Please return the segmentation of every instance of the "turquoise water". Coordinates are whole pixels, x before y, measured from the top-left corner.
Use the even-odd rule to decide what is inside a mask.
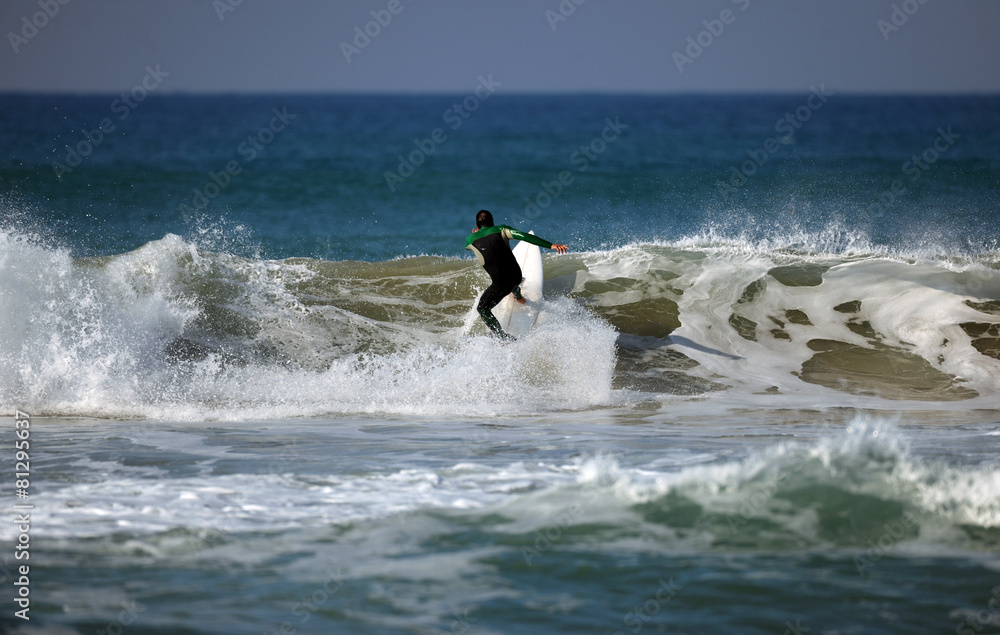
[[[867,97],[833,94],[819,86],[798,94],[767,96],[437,96],[161,96],[148,98],[121,120],[112,96],[0,96],[0,407],[30,414],[30,495],[30,514],[30,623],[17,617],[13,601],[0,615],[4,632],[269,633],[829,633],[1000,632],[997,547],[1000,527],[1000,267],[996,239],[1000,160],[1000,103],[996,97]],[[488,278],[461,246],[481,207],[508,223],[571,247],[568,255],[546,254],[545,296],[536,330],[512,346],[491,340],[471,307]],[[4,522],[1,576],[13,585],[18,525]],[[17,429],[5,418],[0,444],[13,449]]]

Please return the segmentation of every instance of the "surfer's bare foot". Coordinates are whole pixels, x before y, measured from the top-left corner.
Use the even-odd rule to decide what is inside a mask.
[[[521,304],[525,304],[526,302],[527,301],[523,298],[515,298],[516,301]]]

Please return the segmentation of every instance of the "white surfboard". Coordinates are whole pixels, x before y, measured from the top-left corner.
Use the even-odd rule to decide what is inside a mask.
[[[521,285],[521,292],[527,303],[519,304],[510,293],[493,309],[493,313],[505,331],[516,338],[528,334],[538,317],[539,305],[542,298],[544,273],[540,247],[521,240],[512,251],[521,269],[524,279]]]

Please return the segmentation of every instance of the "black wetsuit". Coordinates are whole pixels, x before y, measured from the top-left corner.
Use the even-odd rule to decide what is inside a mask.
[[[491,310],[508,294],[514,292],[515,296],[520,299],[519,286],[522,280],[522,272],[509,246],[509,240],[514,239],[523,240],[542,247],[551,248],[552,243],[505,225],[500,225],[481,228],[466,238],[466,249],[472,250],[491,278],[492,283],[483,293],[477,307],[478,312],[492,331],[501,338],[514,339],[503,330]]]

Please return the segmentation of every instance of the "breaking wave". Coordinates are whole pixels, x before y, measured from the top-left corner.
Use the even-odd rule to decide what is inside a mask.
[[[849,405],[867,407],[996,407],[1000,380],[1000,259],[995,252],[965,255],[886,253],[848,235],[800,236],[763,244],[704,235],[665,244],[640,244],[547,259],[545,304],[535,331],[507,347],[488,337],[471,306],[487,277],[471,260],[426,255],[376,262],[246,258],[209,250],[172,234],[130,252],[101,258],[79,258],[22,233],[0,231],[0,402],[43,414],[111,417],[254,419],[345,413],[454,414],[491,416],[713,395],[746,402]]]

